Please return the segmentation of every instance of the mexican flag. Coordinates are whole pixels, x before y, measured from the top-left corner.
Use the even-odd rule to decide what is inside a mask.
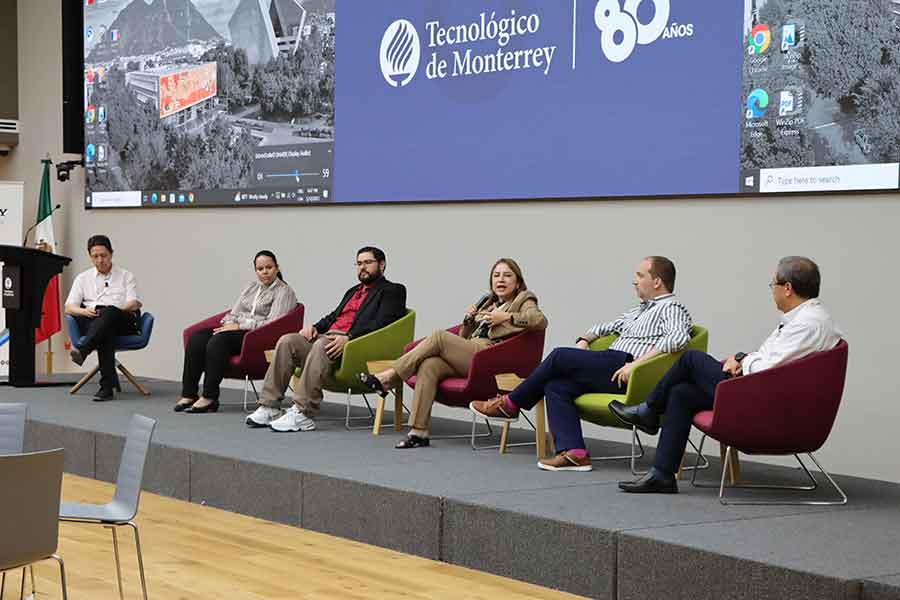
[[[56,253],[57,248],[52,223],[52,204],[50,196],[49,160],[42,160],[43,166],[35,235],[35,240],[39,245],[42,241],[47,244],[51,252]],[[61,308],[59,298],[59,278],[57,274],[50,281],[45,292],[42,305],[42,317],[40,325],[35,331],[35,340],[37,345],[61,329]]]

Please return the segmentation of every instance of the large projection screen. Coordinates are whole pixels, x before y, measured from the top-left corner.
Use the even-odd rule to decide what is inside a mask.
[[[85,154],[88,208],[159,208],[455,201],[650,197],[898,189],[900,183],[900,2],[884,0],[367,0],[85,0]]]

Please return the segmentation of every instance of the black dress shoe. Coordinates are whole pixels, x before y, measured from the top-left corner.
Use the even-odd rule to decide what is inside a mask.
[[[656,435],[659,430],[659,418],[654,412],[647,416],[639,415],[638,406],[627,406],[617,401],[611,401],[608,406],[610,410],[619,420],[628,425],[636,427],[639,430],[650,435]]]
[[[108,401],[114,399],[114,387],[103,387],[101,386],[95,394],[92,399],[96,402],[101,402]]]
[[[428,447],[430,444],[430,439],[426,437],[422,437],[415,435],[409,435],[407,438],[399,442],[395,446],[396,449],[408,449],[420,447]]]
[[[619,482],[618,485],[621,490],[631,493],[662,493],[671,494],[678,493],[678,488],[674,475],[667,476],[653,469],[638,480],[631,482]]]
[[[73,362],[78,366],[82,366],[86,359],[86,355],[80,350],[76,347],[74,345],[70,351],[70,357]]]
[[[209,404],[205,406],[201,407],[197,407],[196,404],[192,405],[183,411],[187,414],[193,414],[214,413],[218,411],[219,407],[219,401],[216,399]]]

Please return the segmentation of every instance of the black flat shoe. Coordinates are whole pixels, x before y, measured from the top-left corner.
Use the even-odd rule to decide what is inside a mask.
[[[180,403],[176,403],[173,408],[174,412],[183,412],[192,406],[193,402],[197,402],[196,401],[195,399],[191,404],[184,403],[184,404]]]
[[[430,446],[430,439],[426,437],[422,437],[415,435],[409,435],[407,438],[399,442],[395,446],[396,449],[407,449],[421,447],[426,447]]]
[[[640,415],[637,406],[627,406],[617,401],[611,401],[608,406],[610,411],[621,421],[627,425],[636,427],[639,430],[649,435],[656,435],[659,431],[659,419],[657,415],[647,416]]]
[[[211,403],[203,407],[197,407],[196,404],[192,405],[183,411],[187,414],[195,414],[214,413],[218,411],[220,405],[218,400],[213,400]]]
[[[652,469],[651,471],[639,479],[632,482],[619,482],[618,487],[625,492],[634,493],[660,493],[671,494],[678,493],[678,488],[674,475],[666,476],[662,476]]]
[[[101,387],[94,395],[92,399],[95,402],[103,402],[113,400],[115,396],[114,392],[114,388],[110,387]]]
[[[377,393],[383,397],[387,396],[388,392],[384,387],[380,380],[374,375],[365,373],[359,373],[357,376],[360,382],[370,390]]]

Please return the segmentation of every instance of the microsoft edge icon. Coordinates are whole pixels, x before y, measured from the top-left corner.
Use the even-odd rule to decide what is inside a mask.
[[[765,115],[769,102],[769,97],[766,91],[758,88],[755,89],[749,94],[746,105],[746,118],[750,119],[755,118],[759,118]]]

